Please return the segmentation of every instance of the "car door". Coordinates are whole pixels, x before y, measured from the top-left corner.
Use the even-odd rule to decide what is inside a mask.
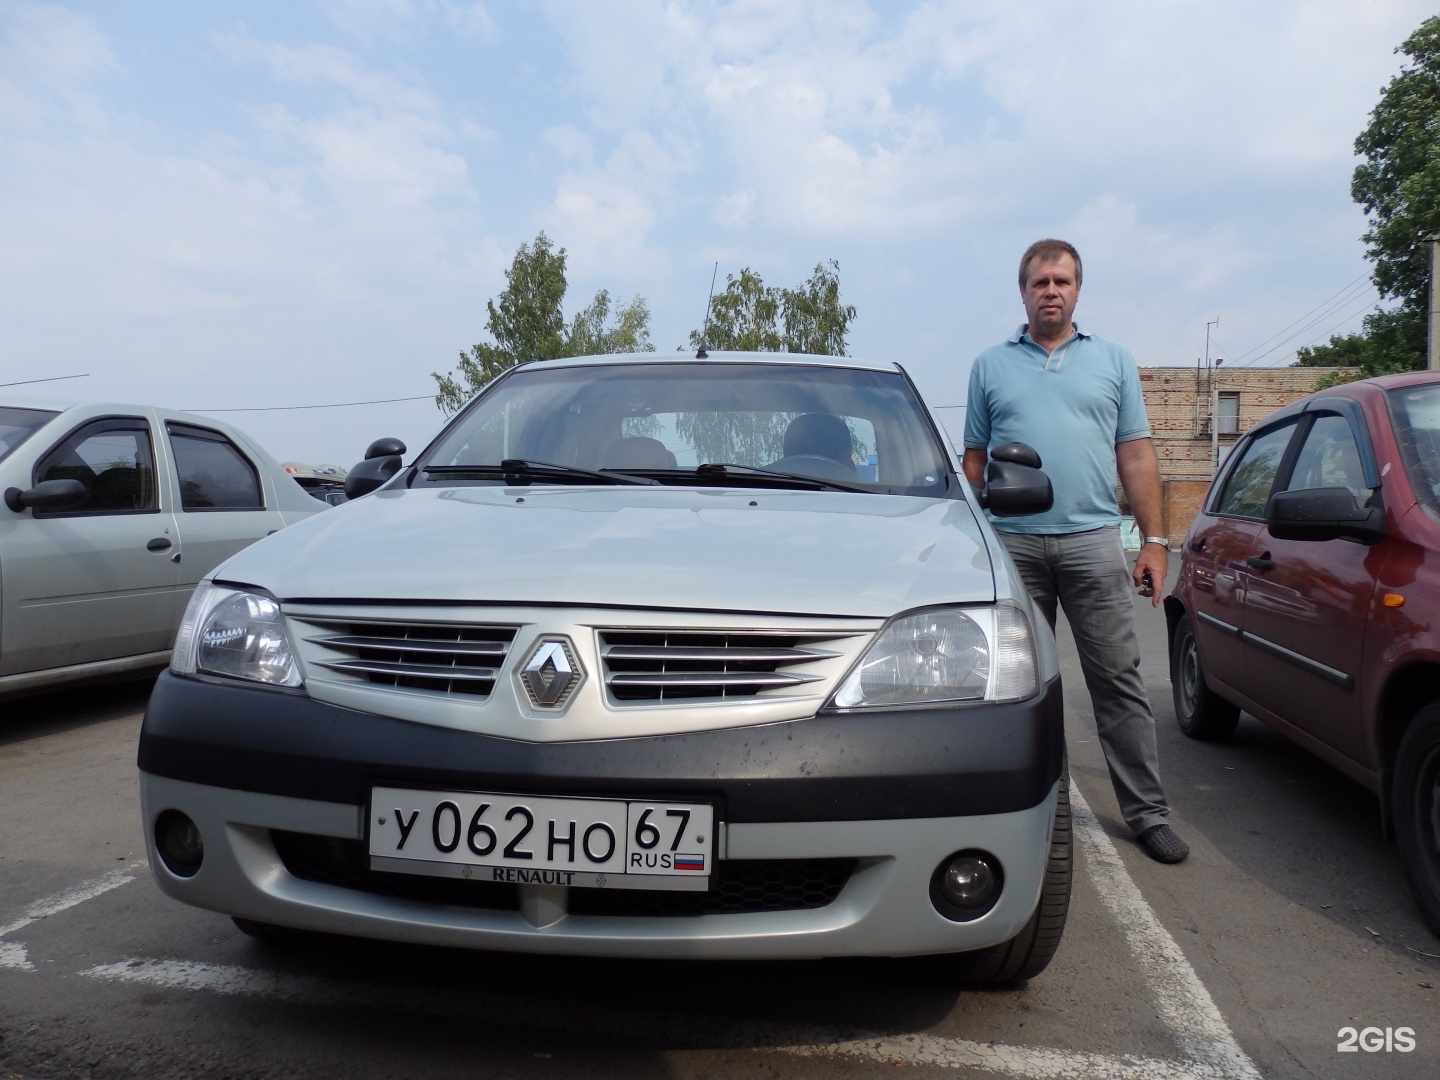
[[[1296,427],[1293,418],[1249,437],[1232,455],[1204,511],[1188,537],[1191,580],[1192,623],[1207,682],[1218,692],[1247,693],[1243,632],[1245,625],[1245,592],[1250,568],[1247,561],[1254,553],[1270,495]]]
[[[1246,593],[1244,623],[1250,691],[1256,702],[1289,724],[1358,762],[1368,757],[1360,724],[1360,664],[1375,582],[1373,549],[1348,538],[1324,541],[1279,539],[1260,529]],[[1288,475],[1276,490],[1345,487],[1362,507],[1380,481],[1359,409],[1352,412],[1308,411]]]
[[[239,445],[220,430],[169,419],[165,423],[167,445],[178,485],[176,503],[181,552],[180,583],[188,590],[215,567],[241,549],[284,526],[285,522],[279,510],[267,504],[259,467]]]
[[[175,561],[175,518],[161,506],[152,428],[146,417],[125,415],[93,419],[76,428],[42,454],[34,466],[31,484],[57,479],[79,479],[89,491],[85,503],[60,513],[32,510],[6,517],[0,529],[0,644],[0,674],[14,674],[157,652],[169,649],[179,572]]]

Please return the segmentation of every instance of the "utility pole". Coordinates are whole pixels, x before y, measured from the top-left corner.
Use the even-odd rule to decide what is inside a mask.
[[[1209,384],[1209,424],[1211,439],[1210,460],[1212,479],[1218,468],[1218,396],[1215,367],[1210,364],[1210,330],[1212,326],[1218,326],[1220,320],[1218,314],[1216,320],[1206,322],[1206,337],[1205,360]]]
[[[1434,233],[1427,238],[1431,251],[1431,265],[1429,299],[1427,367],[1432,370],[1440,370],[1440,233]]]

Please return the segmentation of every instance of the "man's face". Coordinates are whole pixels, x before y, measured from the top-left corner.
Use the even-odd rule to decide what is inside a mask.
[[[1051,335],[1066,329],[1070,324],[1078,298],[1079,290],[1074,259],[1066,252],[1055,258],[1043,261],[1036,259],[1029,264],[1027,282],[1022,294],[1031,333],[1039,332],[1043,335]]]

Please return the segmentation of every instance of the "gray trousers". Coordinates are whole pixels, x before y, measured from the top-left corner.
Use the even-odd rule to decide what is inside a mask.
[[[1014,561],[1031,596],[1054,630],[1059,601],[1072,630],[1114,789],[1124,821],[1137,835],[1150,827],[1165,823],[1170,810],[1160,782],[1155,722],[1139,670],[1140,658],[1134,623],[1132,575],[1121,544],[1118,526],[1084,532],[1056,535],[998,533]]]

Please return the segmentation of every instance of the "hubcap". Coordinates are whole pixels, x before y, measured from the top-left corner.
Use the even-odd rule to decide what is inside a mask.
[[[1187,716],[1193,715],[1198,697],[1199,675],[1197,651],[1193,637],[1187,637],[1183,647],[1180,668],[1180,683],[1182,704]]]

